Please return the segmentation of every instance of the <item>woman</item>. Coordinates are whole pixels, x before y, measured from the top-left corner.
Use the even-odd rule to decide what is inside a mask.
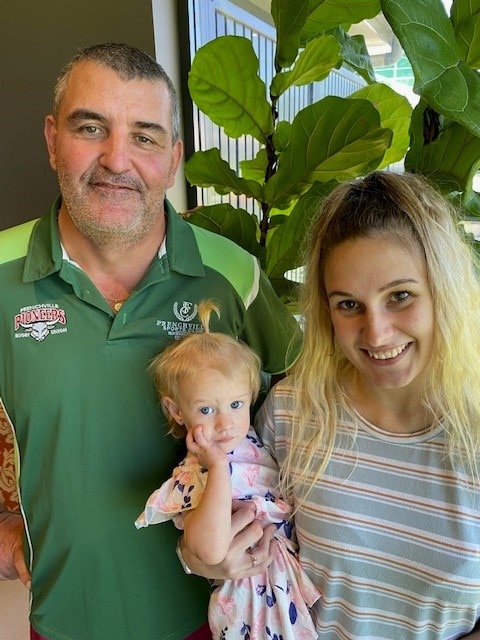
[[[316,628],[322,640],[363,638],[420,639],[474,638],[480,617],[480,289],[473,252],[462,239],[452,209],[434,189],[418,176],[378,172],[335,188],[325,200],[312,226],[307,250],[306,277],[301,299],[305,323],[304,349],[293,373],[275,387],[258,415],[257,428],[281,466],[281,491],[293,497],[301,562],[322,596],[314,606]]]

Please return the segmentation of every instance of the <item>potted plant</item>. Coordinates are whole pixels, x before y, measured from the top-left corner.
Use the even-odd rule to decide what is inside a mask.
[[[239,36],[223,36],[210,41],[196,52],[189,75],[189,90],[194,103],[231,138],[249,136],[257,142],[257,156],[241,163],[238,169],[230,167],[216,147],[194,153],[185,164],[186,177],[193,186],[213,187],[218,194],[231,193],[257,201],[259,217],[225,203],[202,207],[188,213],[190,221],[228,236],[258,257],[277,292],[288,304],[296,299],[296,284],[286,278],[284,273],[301,265],[300,246],[319,199],[337,183],[404,160],[406,169],[424,174],[436,182],[449,197],[458,199],[468,215],[480,216],[480,202],[472,184],[480,159],[480,79],[476,70],[480,61],[480,40],[476,27],[480,18],[468,0],[455,0],[449,17],[441,0],[367,0],[356,3],[344,0],[272,0],[271,13],[276,31],[276,47],[273,77],[268,87],[259,76],[259,61],[249,40]],[[414,91],[421,98],[413,111],[407,99],[376,79],[363,37],[347,35],[351,25],[376,15],[382,11],[411,63],[415,78]],[[319,81],[344,64],[361,76],[366,86],[347,97],[328,96],[300,110],[290,122],[279,118],[278,101],[292,87]]]

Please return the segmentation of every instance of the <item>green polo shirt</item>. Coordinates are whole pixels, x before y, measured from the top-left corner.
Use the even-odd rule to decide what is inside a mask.
[[[271,374],[285,371],[289,340],[299,332],[295,322],[278,300],[254,258],[226,239],[186,223],[167,202],[166,254],[155,259],[139,284],[116,316],[81,268],[63,258],[57,224],[58,199],[46,217],[0,233],[0,398],[15,435],[21,504],[26,524],[26,547],[32,570],[32,624],[39,633],[52,640],[182,640],[205,621],[209,591],[207,580],[184,574],[174,552],[178,533],[172,523],[136,531],[134,523],[149,494],[168,477],[183,453],[183,445],[165,434],[165,424],[146,368],[152,357],[178,336],[201,329],[195,309],[202,298],[214,299],[221,310],[221,319],[212,318],[212,329],[234,335],[251,345],[261,356],[264,369]]]

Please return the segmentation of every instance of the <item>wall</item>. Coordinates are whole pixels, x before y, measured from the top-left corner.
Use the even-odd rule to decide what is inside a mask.
[[[52,89],[59,69],[77,49],[95,42],[110,41],[127,42],[155,55],[152,0],[89,0],[70,2],[63,0],[50,0],[46,3],[35,0],[22,0],[18,2],[3,2],[0,23],[0,200],[1,204],[0,230],[36,217],[46,212],[57,192],[55,176],[49,165],[43,137],[43,124],[45,115],[50,112]],[[175,0],[160,0],[164,11],[162,26],[176,38]],[[167,68],[163,61],[176,57],[178,50],[172,46],[170,38],[163,37],[157,59]]]

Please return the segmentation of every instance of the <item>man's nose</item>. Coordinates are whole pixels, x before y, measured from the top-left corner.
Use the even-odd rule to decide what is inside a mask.
[[[103,141],[99,161],[100,165],[107,169],[112,173],[117,174],[127,173],[131,168],[131,159],[128,138],[123,134],[114,132],[110,132],[107,138]]]

